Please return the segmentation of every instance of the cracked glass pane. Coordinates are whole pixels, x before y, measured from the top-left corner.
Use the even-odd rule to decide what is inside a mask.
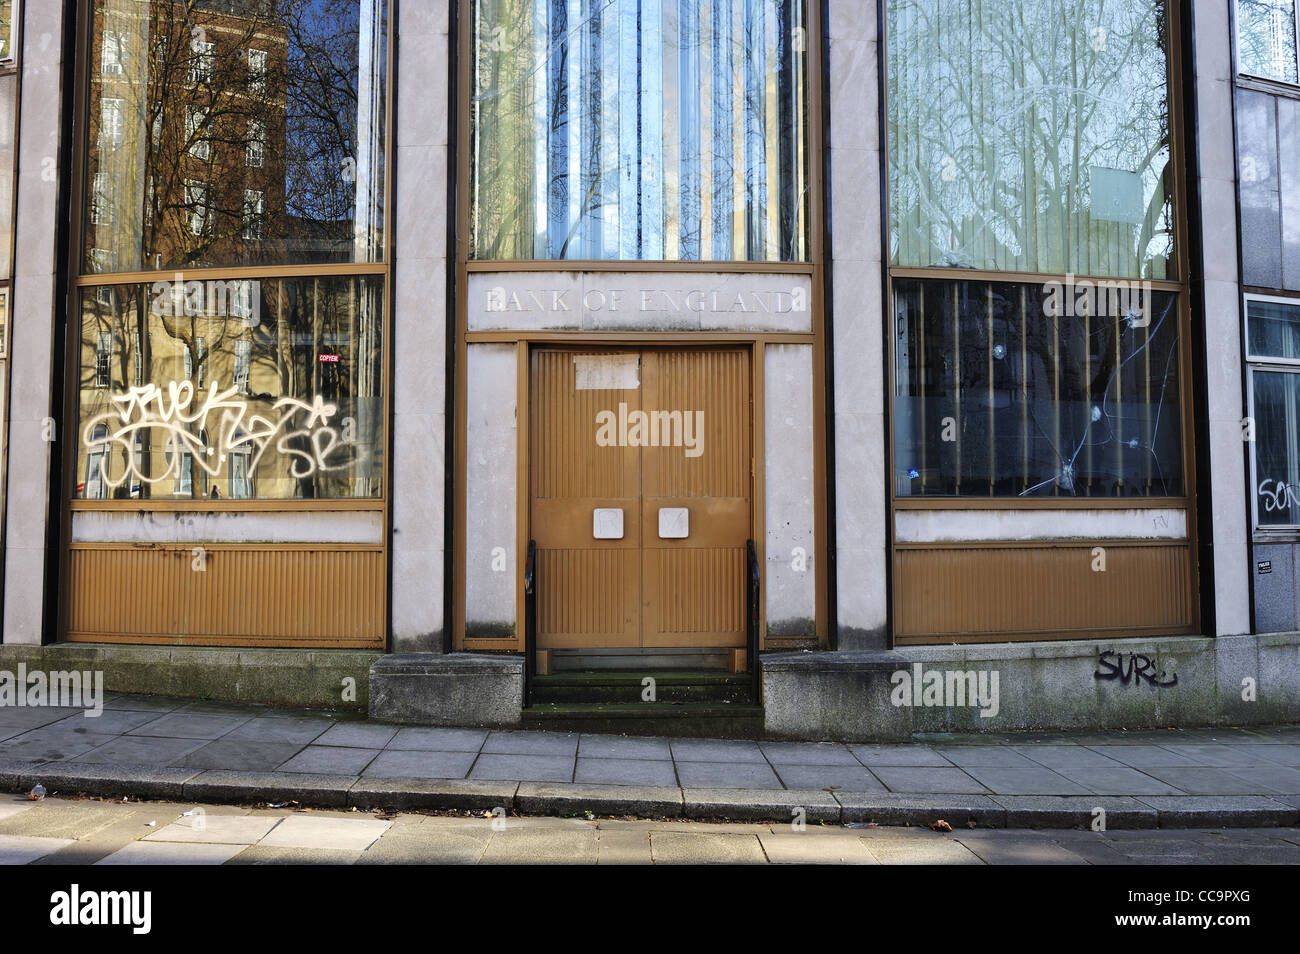
[[[1181,438],[1177,295],[1136,282],[1023,283],[902,279],[895,281],[895,494],[901,496],[1058,497],[1163,497],[1184,494]]]

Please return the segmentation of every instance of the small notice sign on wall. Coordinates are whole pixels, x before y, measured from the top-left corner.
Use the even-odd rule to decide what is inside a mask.
[[[575,374],[575,390],[632,390],[639,389],[639,374],[640,356],[636,354],[627,355],[582,355],[574,356]]]
[[[1271,561],[1259,561],[1257,564],[1257,572],[1260,574],[1271,574],[1272,570],[1272,565]]]

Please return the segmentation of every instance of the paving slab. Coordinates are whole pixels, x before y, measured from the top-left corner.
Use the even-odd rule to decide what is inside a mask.
[[[670,761],[658,761],[645,759],[595,758],[578,757],[574,778],[576,782],[614,785],[649,786],[677,786],[677,778],[674,763]]]
[[[1199,762],[1175,748],[1144,744],[1103,745],[1089,744],[1089,749],[1123,765],[1141,770],[1149,768],[1191,766],[1196,766]]]
[[[1251,776],[1237,776],[1225,769],[1202,766],[1176,766],[1144,769],[1145,774],[1164,782],[1184,793],[1194,795],[1240,795],[1249,794],[1272,795],[1277,793],[1261,781],[1253,780]]]
[[[1267,764],[1269,760],[1253,753],[1238,751],[1235,746],[1219,743],[1207,743],[1203,744],[1180,744],[1176,746],[1163,745],[1172,752],[1190,759],[1194,764],[1212,767],[1249,767],[1260,764]]]
[[[767,760],[757,743],[748,741],[733,740],[671,739],[670,744],[674,760],[679,763],[688,762],[703,762],[720,763],[727,762],[767,764]]]
[[[362,773],[362,777],[387,778],[427,778],[464,779],[477,758],[476,752],[395,750],[389,749],[380,752]]]
[[[488,736],[488,730],[476,729],[412,727],[400,729],[386,747],[392,750],[409,750],[455,752],[479,752]]]
[[[872,771],[890,791],[923,794],[982,794],[987,792],[986,788],[964,771],[955,767],[916,767],[872,766]]]
[[[152,696],[111,692],[106,692],[104,702],[105,709],[124,710],[131,710],[162,713],[173,711],[182,707],[188,701],[180,698],[161,696]]]
[[[774,864],[814,864],[876,865],[880,862],[866,849],[857,833],[846,831],[831,837],[810,837],[808,832],[781,831],[761,833],[758,836],[767,860]]]
[[[31,809],[36,803],[28,799],[10,796],[0,796],[0,822]]]
[[[167,865],[171,866],[210,865],[222,865],[249,847],[241,844],[172,843],[141,841],[136,841],[99,860],[96,865]]]
[[[277,772],[285,773],[359,775],[378,755],[381,750],[368,748],[322,745],[314,744],[305,748],[279,766]]]
[[[360,852],[369,848],[393,826],[390,821],[358,817],[342,817],[322,815],[294,814],[285,818],[257,843],[269,847],[307,849],[324,849],[329,848]]]
[[[998,746],[994,745],[982,746],[967,745],[965,746],[936,746],[934,750],[955,765],[962,768],[972,767],[1033,768],[1037,763],[1016,751],[1012,746]]]
[[[953,764],[938,752],[928,746],[912,744],[854,744],[847,747],[867,767],[882,766],[917,767],[949,767]]]
[[[978,856],[986,865],[1083,865],[1088,863],[1084,858],[1047,837],[1034,832],[1006,831],[988,831],[984,832],[961,832],[953,834],[954,839]]]
[[[817,743],[763,742],[759,747],[766,758],[773,764],[829,766],[833,765],[858,766],[860,762],[846,745],[835,743]]]
[[[789,765],[778,763],[774,767],[786,789],[839,790],[857,792],[883,792],[887,789],[869,770],[859,764],[853,766],[841,765],[822,766],[801,764]]]
[[[590,812],[595,815],[629,815],[645,817],[681,817],[683,813],[683,794],[677,786],[521,783],[515,797],[515,807],[518,811],[532,814],[565,816]]]
[[[784,787],[772,767],[765,761],[761,763],[745,762],[703,762],[678,760],[677,765],[677,775],[682,788],[714,788],[783,789]]]
[[[823,822],[838,823],[841,818],[840,804],[831,793],[819,791],[755,790],[720,788],[686,788],[683,792],[683,813],[685,817],[699,819],[725,818],[729,819],[789,823],[797,819],[809,824]]]
[[[127,734],[141,736],[157,736],[173,738],[215,739],[225,735],[251,719],[253,715],[251,711],[247,714],[222,714],[179,710],[162,715],[131,730]]]
[[[910,835],[905,842],[891,837],[883,837],[877,830],[863,835],[861,841],[868,852],[882,864],[891,865],[980,865],[985,864],[980,857],[960,842],[946,835],[925,831]]]
[[[349,747],[378,750],[388,745],[398,732],[398,727],[375,723],[354,722],[333,725],[314,740],[315,744],[320,746]]]
[[[1171,795],[1181,794],[1177,788],[1136,769],[1125,767],[1111,769],[1091,767],[1077,770],[1064,770],[1060,773],[1095,794],[1120,796]]]
[[[668,831],[650,833],[652,856],[655,864],[764,864],[767,860],[761,844],[756,834],[687,833]]]
[[[667,739],[659,738],[644,738],[598,735],[581,735],[578,752],[579,758],[642,759],[660,761],[672,759],[672,751]]]
[[[1258,793],[1269,794],[1300,795],[1300,769],[1277,765],[1258,765],[1248,769],[1242,768],[1229,768],[1224,771],[1254,786],[1264,785],[1269,790]]]
[[[6,834],[0,836],[0,865],[25,865],[58,851],[74,843],[71,839],[66,839]]]
[[[0,744],[0,758],[44,762],[53,762],[71,759],[90,751],[116,738],[112,735],[68,735],[31,739],[29,733],[15,739]]]
[[[494,831],[479,863],[484,864],[594,864],[597,860],[597,834],[594,829],[549,827],[541,828],[507,826],[506,830]]]
[[[222,741],[247,740],[262,742],[283,742],[304,745],[311,743],[336,724],[336,720],[326,717],[302,717],[264,716],[249,720],[222,737]]]
[[[1065,768],[1118,767],[1124,764],[1111,757],[1109,753],[1104,753],[1083,746],[1070,744],[1054,745],[1049,743],[1040,745],[1014,745],[1009,748],[1038,764],[1054,770]]]
[[[970,766],[964,770],[988,790],[997,794],[1012,795],[1052,795],[1063,796],[1088,794],[1087,788],[1043,766],[1005,768],[996,766]]]
[[[605,830],[597,830],[597,865],[649,864],[653,862],[652,848],[649,831]]]
[[[295,756],[302,748],[300,744],[292,742],[260,741],[224,738],[208,743],[175,760],[172,764],[178,767],[201,769],[220,769],[236,771],[270,771]]]
[[[359,857],[357,864],[476,864],[484,853],[493,833],[488,821],[476,826],[469,826],[461,819],[456,826],[429,824],[432,819],[419,818],[413,822],[403,815],[395,826]]]
[[[509,755],[557,757],[566,756],[572,759],[576,754],[580,736],[575,733],[567,733],[515,731],[493,731],[489,735],[481,750],[484,755]]]
[[[114,738],[68,761],[76,763],[97,763],[166,765],[210,743],[200,739],[131,736],[127,735]]]
[[[1236,743],[1233,748],[1250,755],[1263,761],[1272,762],[1292,767],[1300,767],[1300,745],[1293,744],[1265,743],[1251,743]]]
[[[516,780],[522,782],[564,782],[573,780],[575,761],[573,755],[481,754],[470,773],[470,778],[486,780]]]
[[[99,716],[72,717],[53,724],[53,726],[73,728],[78,720],[82,720],[86,729],[97,734],[122,734],[157,718],[156,714],[147,711],[131,710],[117,710],[105,708]]]
[[[152,842],[178,842],[208,844],[230,844],[249,845],[258,843],[282,821],[281,816],[239,815],[221,815],[204,812],[170,824],[147,836],[142,840]]]

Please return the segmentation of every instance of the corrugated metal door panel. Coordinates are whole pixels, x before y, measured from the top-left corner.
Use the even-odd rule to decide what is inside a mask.
[[[207,645],[382,648],[384,644],[384,553],[380,550],[242,548],[209,544],[199,564],[191,547],[72,547],[69,557],[70,596],[69,639],[73,641],[103,641]]]

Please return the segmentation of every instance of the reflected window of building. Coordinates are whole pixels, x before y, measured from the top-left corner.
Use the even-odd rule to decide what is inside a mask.
[[[1297,80],[1297,10],[1295,0],[1237,0],[1236,12],[1238,68],[1241,74],[1295,84]]]
[[[196,159],[207,160],[210,156],[210,145],[207,135],[207,110],[189,105],[186,109],[186,124],[185,133],[186,141],[189,145],[189,154]]]
[[[121,147],[123,140],[123,101],[118,98],[104,98],[101,102],[101,121],[99,142],[102,149],[111,150]]]
[[[205,40],[206,32],[200,27],[191,42],[191,53],[189,63],[188,81],[190,85],[207,84],[212,83],[216,43]]]
[[[124,73],[126,60],[128,39],[125,33],[114,31],[104,31],[101,48],[101,73],[105,75],[120,75]]]
[[[249,119],[247,129],[246,165],[251,168],[264,168],[266,142],[265,144],[266,131],[265,124],[256,119]]]
[[[471,258],[490,260],[808,261],[809,251],[808,3],[804,0],[754,0],[720,3],[715,0],[474,0],[473,11],[471,122]]]
[[[249,190],[245,191],[244,207],[244,225],[243,236],[245,240],[261,242],[265,237],[264,212],[264,194],[258,191]]]

